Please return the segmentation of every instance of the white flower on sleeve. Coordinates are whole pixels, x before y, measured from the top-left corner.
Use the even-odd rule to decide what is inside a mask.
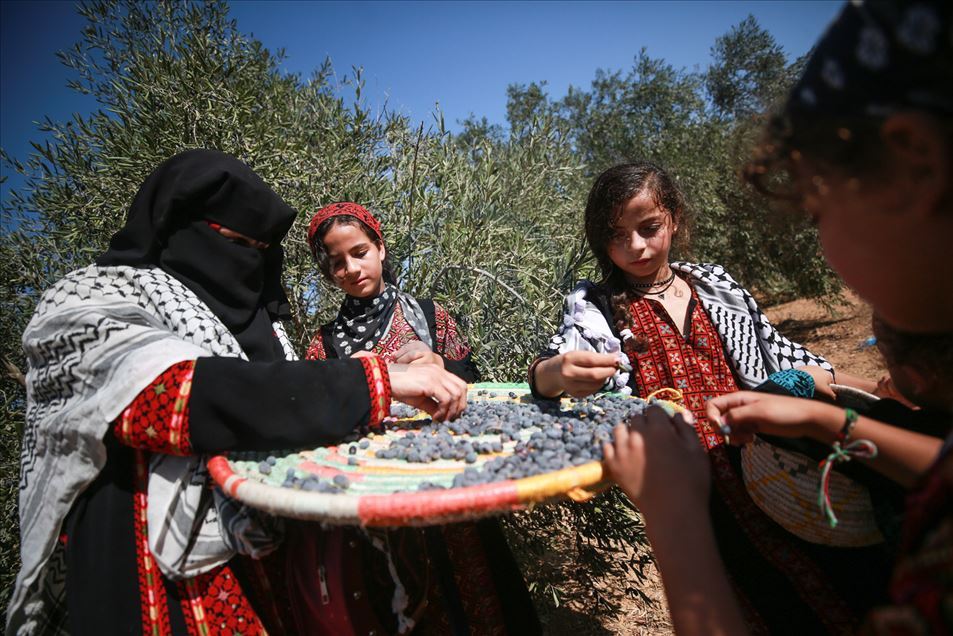
[[[821,75],[824,81],[832,88],[836,90],[843,90],[845,81],[844,75],[840,66],[835,60],[828,59],[824,62]]]
[[[897,31],[897,38],[902,45],[917,54],[926,55],[934,50],[937,38],[941,29],[940,21],[933,9],[923,5],[914,5],[907,10]]]
[[[888,58],[888,43],[886,38],[880,30],[874,27],[868,26],[863,29],[860,34],[860,38],[855,53],[858,60],[861,64],[871,70],[878,70],[882,68],[887,64]]]

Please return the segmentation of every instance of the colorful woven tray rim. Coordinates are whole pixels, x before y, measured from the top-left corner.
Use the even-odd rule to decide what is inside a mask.
[[[575,492],[596,487],[606,479],[602,462],[594,461],[560,470],[524,478],[443,490],[409,491],[387,494],[330,494],[278,488],[237,474],[224,454],[209,459],[208,468],[211,476],[226,494],[253,507],[278,516],[321,521],[336,525],[388,526],[433,525],[474,518],[526,508],[549,499],[570,496]],[[469,386],[471,390],[529,390],[525,384],[482,383]],[[668,402],[668,406],[681,410],[678,405]]]

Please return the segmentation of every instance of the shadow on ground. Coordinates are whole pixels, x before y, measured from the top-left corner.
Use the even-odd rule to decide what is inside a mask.
[[[851,321],[853,316],[838,317],[823,319],[786,319],[781,321],[775,325],[776,329],[787,337],[792,341],[802,343],[808,341],[813,341],[831,339],[835,337],[831,335],[823,335],[818,332],[827,327]]]
[[[605,628],[597,618],[577,611],[565,606],[550,608],[544,618],[543,633],[549,636],[608,636],[614,633]]]

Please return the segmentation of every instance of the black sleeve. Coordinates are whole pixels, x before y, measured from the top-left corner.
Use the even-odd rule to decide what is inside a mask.
[[[206,357],[196,361],[189,407],[189,424],[192,447],[196,452],[216,452],[230,450],[273,450],[334,443],[347,435],[356,427],[367,423],[370,416],[370,397],[363,366],[358,359],[318,361],[247,362],[236,358]]]
[[[332,338],[331,327],[332,323],[329,323],[319,328],[323,339],[325,356],[327,360],[336,359],[340,359],[337,350],[332,345]]]
[[[441,353],[442,348],[437,339],[435,304],[432,299],[422,299],[417,301],[426,319],[435,351],[442,359],[446,370],[468,383],[480,382],[481,378],[480,372],[473,360],[472,351],[461,360],[450,360]]]

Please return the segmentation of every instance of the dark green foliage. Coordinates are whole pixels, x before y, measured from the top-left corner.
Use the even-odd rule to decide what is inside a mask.
[[[620,490],[614,487],[583,504],[568,502],[539,508],[507,517],[504,526],[509,540],[539,606],[564,603],[569,600],[583,604],[586,610],[595,614],[611,614],[619,608],[620,601],[626,596],[647,598],[639,586],[647,580],[644,568],[652,560],[640,515]],[[583,597],[563,598],[567,588]]]
[[[628,71],[598,71],[588,91],[571,87],[563,98],[554,101],[545,92],[545,83],[509,86],[507,111],[513,137],[541,118],[554,118],[584,164],[587,180],[619,162],[649,159],[671,171],[688,202],[692,249],[676,256],[723,264],[744,285],[754,289],[764,302],[785,300],[798,296],[822,296],[836,289],[839,284],[818,253],[816,235],[805,218],[784,216],[771,210],[771,203],[740,182],[739,173],[758,140],[766,109],[786,93],[802,64],[801,60],[788,64],[775,40],[750,16],[715,42],[711,67],[702,72],[680,70],[640,50]]]
[[[374,110],[363,101],[360,69],[334,82],[329,61],[307,79],[279,71],[281,57],[239,32],[224,3],[101,1],[79,7],[88,22],[79,42],[59,55],[73,75],[69,86],[95,100],[100,109],[90,116],[42,124],[49,137],[27,158],[1,157],[12,169],[26,176],[26,186],[2,203],[0,317],[0,463],[0,598],[7,598],[18,565],[15,512],[18,449],[25,397],[17,371],[25,368],[18,342],[40,292],[66,272],[94,260],[124,221],[126,209],[143,178],[162,160],[189,147],[217,148],[244,159],[300,212],[287,240],[285,280],[296,318],[291,334],[302,350],[319,323],[332,317],[341,296],[321,281],[304,241],[308,217],[321,206],[340,199],[360,202],[378,214],[404,290],[434,298],[459,315],[487,380],[518,381],[559,317],[559,304],[576,279],[593,274],[592,259],[582,239],[581,213],[592,176],[617,161],[649,157],[673,169],[696,214],[695,257],[723,263],[744,283],[771,297],[825,293],[834,279],[818,259],[813,233],[798,219],[773,220],[765,202],[739,184],[736,175],[755,138],[761,108],[782,93],[792,74],[770,37],[748,19],[715,44],[715,63],[707,74],[682,71],[639,51],[629,71],[599,72],[588,91],[573,89],[559,101],[550,100],[543,82],[508,89],[509,131],[471,115],[457,136],[447,133],[438,112],[435,128],[423,129],[392,113]],[[509,521],[526,553],[570,535],[583,581],[636,583],[645,555],[640,521],[615,490],[587,505],[545,507]],[[538,591],[560,582],[542,569],[529,569]],[[593,583],[591,600],[602,606],[612,605]]]
[[[736,119],[763,113],[776,101],[793,82],[796,77],[793,68],[789,67],[782,49],[768,32],[761,28],[751,15],[734,27],[725,35],[718,39],[712,49],[713,62],[705,75],[705,85],[713,106],[725,116]]]

